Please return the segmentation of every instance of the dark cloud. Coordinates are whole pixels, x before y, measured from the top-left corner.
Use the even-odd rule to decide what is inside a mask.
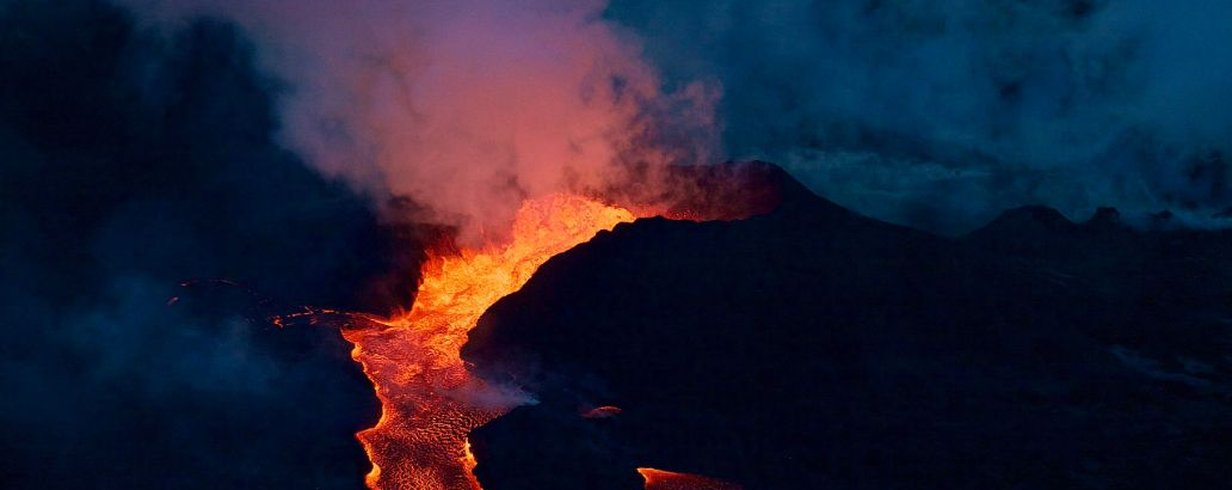
[[[57,2],[0,1],[0,295],[0,319],[5,339],[0,350],[0,459],[0,486],[11,488],[335,488],[360,486],[368,465],[352,433],[371,422],[377,404],[337,330],[304,326],[279,330],[261,321],[265,315],[299,304],[375,310],[406,301],[405,284],[382,280],[392,271],[406,273],[414,258],[397,258],[399,242],[391,228],[381,225],[362,196],[324,179],[275,142],[280,82],[254,69],[253,50],[241,33],[224,21],[201,19],[159,32],[138,27],[126,12],[96,0]],[[239,284],[206,283],[181,289],[180,280],[223,277]]]
[[[757,157],[779,162],[822,193],[875,216],[950,231],[969,229],[1009,206],[1044,202],[1080,218],[1104,203],[1134,211],[1192,210],[1194,219],[1232,204],[1225,174],[1232,135],[1232,117],[1221,105],[1232,93],[1232,49],[1219,42],[1232,18],[1232,7],[1219,1],[1061,0],[1030,2],[1016,0],[923,2],[908,0],[713,2],[703,9],[688,1],[615,0],[606,14],[643,36],[649,57],[673,80],[714,79],[723,85],[722,115],[727,153],[734,157]]]

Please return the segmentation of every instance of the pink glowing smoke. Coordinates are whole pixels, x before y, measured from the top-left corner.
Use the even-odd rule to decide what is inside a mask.
[[[162,13],[162,21],[206,13],[238,21],[257,41],[263,62],[293,87],[284,102],[285,140],[327,175],[342,177],[378,199],[404,194],[427,209],[418,218],[460,227],[462,241],[471,243],[500,238],[523,199],[562,191],[583,192],[619,181],[629,185],[658,185],[649,181],[631,184],[630,179],[648,179],[644,171],[670,162],[704,160],[717,135],[712,110],[718,90],[695,83],[673,93],[664,93],[654,69],[642,60],[638,40],[601,19],[604,1],[537,0],[518,2],[486,0],[424,1],[363,0],[347,2],[324,0],[261,2],[254,0],[129,0]]]

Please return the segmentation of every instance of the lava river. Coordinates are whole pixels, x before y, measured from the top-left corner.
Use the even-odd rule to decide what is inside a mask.
[[[344,329],[344,337],[354,345],[352,355],[373,383],[383,411],[376,425],[357,434],[373,465],[366,482],[372,489],[460,490],[481,488],[471,471],[476,464],[469,451],[468,432],[513,408],[520,398],[517,394],[493,387],[467,372],[459,351],[481,314],[497,300],[518,290],[547,259],[588,240],[598,232],[635,219],[633,212],[576,196],[555,195],[525,202],[516,216],[509,242],[501,246],[450,253],[429,253],[415,302],[408,314],[379,322],[379,328]]]

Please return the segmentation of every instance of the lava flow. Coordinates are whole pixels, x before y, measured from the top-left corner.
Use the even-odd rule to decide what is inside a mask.
[[[651,468],[638,468],[637,470],[642,476],[645,481],[645,490],[742,490],[741,486],[717,479],[696,475],[672,472]]]
[[[577,196],[555,195],[526,202],[517,213],[508,245],[449,253],[431,253],[422,270],[421,285],[409,314],[379,322],[379,328],[344,330],[344,337],[355,345],[352,354],[374,385],[383,410],[376,425],[357,434],[374,467],[365,480],[372,489],[479,490],[480,485],[471,472],[476,465],[466,437],[471,430],[509,411],[521,398],[518,394],[489,385],[466,370],[459,351],[480,316],[497,300],[518,290],[546,260],[592,238],[597,233],[635,219],[633,212]]]

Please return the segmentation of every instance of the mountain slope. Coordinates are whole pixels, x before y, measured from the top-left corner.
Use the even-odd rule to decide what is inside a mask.
[[[719,477],[755,489],[844,488],[1098,488],[1219,487],[1232,475],[1232,415],[1229,386],[1227,277],[1211,268],[1224,264],[1219,233],[1139,232],[1104,223],[1058,226],[1047,212],[1026,213],[954,241],[861,217],[800,189],[783,174],[783,200],[772,213],[744,220],[699,223],[649,219],[621,226],[548,262],[522,290],[494,305],[480,321],[463,353],[482,376],[526,387],[540,400],[473,432],[471,439],[480,464],[476,473],[488,489],[641,488],[634,467],[652,467]],[[1085,241],[1051,235],[1086,226],[1108,227]],[[606,418],[582,417],[591,407],[617,405],[622,413]],[[1033,240],[1061,243],[1045,250],[1009,246]],[[1166,257],[1164,250],[1183,250],[1183,257]]]

